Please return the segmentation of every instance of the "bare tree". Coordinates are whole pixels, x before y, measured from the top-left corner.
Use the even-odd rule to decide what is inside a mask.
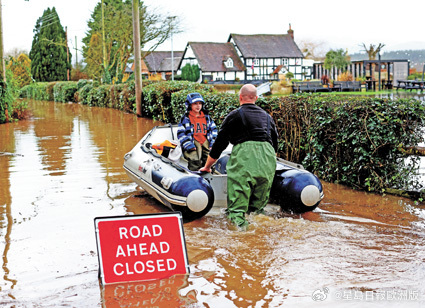
[[[95,8],[91,19],[88,23],[89,30],[86,37],[83,38],[83,55],[87,64],[99,65],[99,59],[95,59],[93,54],[89,54],[90,49],[95,47],[92,41],[92,36],[102,33],[104,24],[105,39],[96,40],[99,46],[95,48],[104,48],[105,52],[105,57],[103,61],[104,71],[107,71],[110,76],[115,78],[117,82],[120,82],[126,67],[131,61],[131,57],[134,51],[133,38],[132,1],[126,0],[107,0],[104,6],[104,21],[102,24],[101,12],[102,6],[99,2]],[[165,42],[171,35],[181,32],[180,23],[179,18],[174,18],[172,21],[162,14],[147,8],[141,0],[139,6],[140,32],[140,41],[141,49],[150,44],[149,52],[156,49],[159,45]],[[98,57],[102,54],[95,53]]]
[[[9,57],[18,58],[19,55],[24,54],[28,56],[29,52],[26,50],[15,47],[5,53],[5,57],[7,58]]]
[[[371,43],[368,49],[364,43],[363,42],[361,46],[364,48],[364,49],[368,55],[369,59],[370,60],[374,60],[376,59],[376,55],[380,52],[385,45],[386,44],[379,43],[379,44],[376,48],[376,45],[372,44]]]
[[[386,44],[379,43],[377,47],[376,45],[372,44],[371,43],[368,49],[364,43],[362,43],[362,46],[368,55],[370,61],[371,60],[376,60],[376,55],[378,55],[382,49],[385,45]],[[376,64],[372,63],[371,64],[372,72],[375,72],[375,70]],[[371,75],[372,80],[376,80],[375,79],[374,73],[372,73],[372,77]]]
[[[325,60],[327,49],[327,45],[325,42],[321,41],[318,42],[306,40],[302,40],[297,43],[299,47],[305,58],[310,59],[321,61]]]

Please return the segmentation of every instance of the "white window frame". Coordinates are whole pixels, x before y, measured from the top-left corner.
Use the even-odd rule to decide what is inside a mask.
[[[228,58],[225,63],[226,67],[228,68],[232,68],[234,67],[234,63],[232,58]]]

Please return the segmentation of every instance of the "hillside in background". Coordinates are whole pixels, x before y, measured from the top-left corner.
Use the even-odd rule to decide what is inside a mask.
[[[386,51],[388,52],[383,51],[381,54],[381,60],[389,59],[393,60],[400,59],[406,59],[410,60],[410,67],[422,72],[425,61],[425,48],[420,50],[408,50]],[[363,60],[367,60],[368,58],[367,54],[365,52],[361,53],[357,53],[350,55],[352,61]]]

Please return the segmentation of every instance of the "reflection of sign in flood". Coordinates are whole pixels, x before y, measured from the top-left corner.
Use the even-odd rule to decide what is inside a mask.
[[[120,283],[103,286],[102,299],[104,308],[142,307],[148,308],[153,307],[161,308],[178,307],[187,307],[197,302],[195,290],[191,290],[185,294],[181,294],[181,290],[188,286],[187,275],[177,275],[165,279],[150,281],[127,283]]]
[[[159,279],[178,274],[185,274],[189,272],[189,268],[183,230],[182,216],[180,212],[143,215],[110,217],[95,217],[95,226],[101,279],[103,284]]]

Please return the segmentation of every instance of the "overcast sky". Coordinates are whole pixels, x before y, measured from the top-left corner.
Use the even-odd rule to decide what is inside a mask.
[[[286,34],[290,23],[294,32],[296,42],[306,41],[321,43],[329,49],[343,48],[352,53],[362,51],[361,43],[368,45],[382,43],[386,45],[383,51],[402,49],[425,49],[425,41],[423,16],[425,11],[425,0],[410,0],[406,2],[395,0],[358,0],[354,1],[334,0],[263,0],[259,1],[235,0],[217,0],[211,1],[189,0],[146,0],[145,4],[152,9],[156,9],[169,16],[178,16],[185,31],[173,36],[173,49],[183,51],[188,41],[205,42],[226,42],[230,33],[245,34]],[[87,23],[95,6],[100,0],[2,0],[4,49],[6,53],[15,48],[29,51],[31,47],[34,27],[38,18],[42,16],[45,9],[55,7],[63,27],[67,26],[69,45],[75,62],[75,47],[81,48],[81,41],[87,30]],[[171,41],[167,40],[158,50],[171,50]]]

